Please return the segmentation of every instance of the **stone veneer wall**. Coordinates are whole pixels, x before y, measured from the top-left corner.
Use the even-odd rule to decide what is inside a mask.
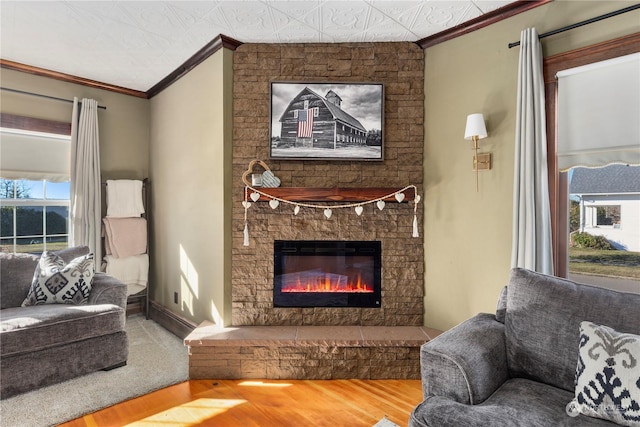
[[[321,380],[344,379],[420,379],[420,346],[364,347],[349,347],[320,345],[298,346],[266,345],[264,346],[234,346],[190,347],[189,379],[208,379],[212,378],[223,379],[253,378],[270,379],[308,379]]]
[[[296,44],[243,44],[234,52],[233,184],[232,317],[232,325],[346,325],[421,326],[423,322],[423,285],[424,263],[422,228],[422,206],[418,205],[419,238],[412,238],[413,204],[388,203],[383,212],[368,204],[360,218],[350,209],[335,209],[330,220],[324,217],[321,210],[304,208],[294,217],[292,205],[282,205],[273,211],[267,203],[254,203],[248,211],[250,246],[243,246],[244,210],[242,205],[244,186],[241,177],[252,159],[263,159],[285,187],[401,187],[414,183],[422,195],[424,126],[424,58],[422,49],[414,43],[390,43]],[[383,82],[385,91],[384,162],[314,161],[269,161],[270,81],[347,82]],[[273,282],[273,242],[278,239],[319,240],[380,240],[382,244],[382,308],[274,308],[272,300]]]

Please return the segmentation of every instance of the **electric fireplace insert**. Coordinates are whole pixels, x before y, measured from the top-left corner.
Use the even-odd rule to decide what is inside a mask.
[[[358,307],[379,308],[381,304],[381,241],[291,241],[275,240],[274,245],[274,307]]]

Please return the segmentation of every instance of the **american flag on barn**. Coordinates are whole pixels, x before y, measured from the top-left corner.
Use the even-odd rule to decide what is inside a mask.
[[[308,138],[312,137],[313,127],[313,121],[314,109],[298,110],[298,129],[297,136],[301,138]]]

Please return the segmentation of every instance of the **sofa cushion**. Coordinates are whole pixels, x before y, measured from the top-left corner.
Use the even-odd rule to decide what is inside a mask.
[[[449,426],[482,427],[490,426],[513,427],[537,427],[556,426],[577,427],[610,426],[609,422],[580,415],[576,417],[569,416],[566,411],[566,403],[572,398],[572,393],[555,387],[525,379],[512,379],[504,383],[489,399],[478,405],[469,405],[457,402],[442,396],[428,397],[411,413],[409,427],[421,427],[430,426],[434,427]]]
[[[0,309],[11,307],[19,307],[23,302],[26,297],[32,283],[34,272],[39,260],[39,255],[25,254],[18,254],[0,253],[0,296]],[[73,259],[91,252],[87,246],[77,246],[54,252],[58,255],[67,263]]]
[[[38,263],[39,256],[28,254],[18,254],[0,253],[0,309],[11,307],[19,307],[26,297],[32,282],[34,271]]]
[[[595,324],[591,322],[582,322],[580,328],[579,358],[576,370],[576,380],[575,397],[570,406],[575,414],[579,413],[612,421],[621,425],[632,426],[640,426],[640,336],[632,334],[623,334],[605,326]]]
[[[72,304],[86,304],[90,294],[95,270],[94,257],[92,253],[76,258],[67,263],[61,257],[54,253],[45,251],[42,255],[35,270],[31,286],[22,306],[26,306],[42,304],[57,304],[61,303]]]
[[[32,352],[59,345],[117,332],[124,330],[126,314],[123,308],[110,304],[90,305],[47,304],[25,307],[16,307],[0,310],[0,351],[3,358],[8,356]]]
[[[511,273],[507,296],[507,309],[505,319],[505,330],[508,368],[512,377],[522,377],[541,381],[572,392],[574,391],[575,370],[578,358],[579,326],[582,321],[588,321],[609,326],[621,332],[640,334],[640,294],[630,294],[589,286],[523,269],[515,268]]]

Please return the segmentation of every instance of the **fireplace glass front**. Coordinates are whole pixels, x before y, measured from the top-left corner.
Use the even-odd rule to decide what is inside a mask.
[[[360,307],[379,308],[381,304],[381,241],[289,241],[275,240],[274,245],[274,307]]]

